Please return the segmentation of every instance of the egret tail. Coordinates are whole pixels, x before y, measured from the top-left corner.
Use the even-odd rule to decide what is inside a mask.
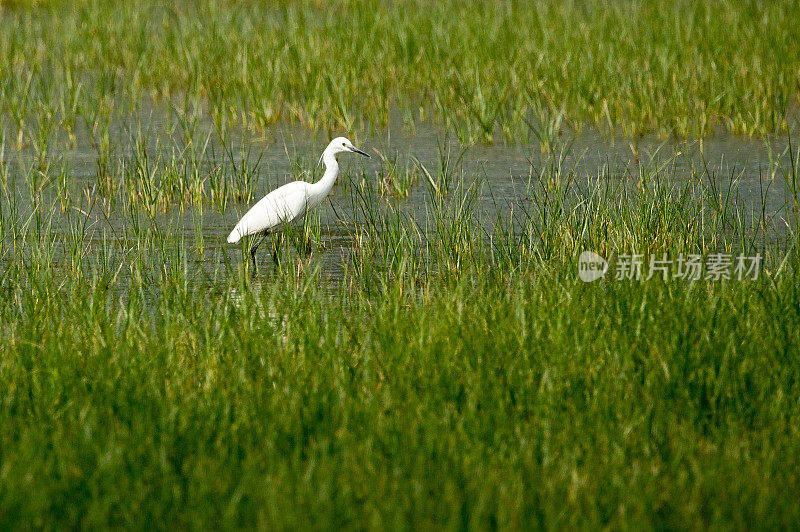
[[[228,236],[227,238],[227,242],[232,244],[236,244],[240,239],[241,241],[242,235],[240,231],[240,227],[237,225],[231,232]]]

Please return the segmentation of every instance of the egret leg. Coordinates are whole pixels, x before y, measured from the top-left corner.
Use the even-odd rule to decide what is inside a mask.
[[[266,233],[262,235],[262,236],[252,248],[251,247],[250,253],[253,264],[254,272],[256,268],[257,267],[256,262],[256,252],[258,248],[265,238],[266,238],[267,234]]]

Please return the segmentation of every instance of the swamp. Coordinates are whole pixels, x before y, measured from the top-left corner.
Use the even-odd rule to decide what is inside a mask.
[[[238,1],[0,1],[0,529],[532,529],[797,528],[800,518],[800,383],[800,11],[795,2],[645,1],[302,0]],[[373,158],[342,157],[339,178],[327,201],[265,242],[254,268],[245,245],[229,245],[225,236],[252,204],[282,183],[321,178],[319,157],[329,140],[343,134]],[[587,255],[601,270],[588,278]]]

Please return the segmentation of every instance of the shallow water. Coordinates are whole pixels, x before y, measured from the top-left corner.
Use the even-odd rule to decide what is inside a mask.
[[[412,218],[422,227],[433,189],[419,170],[407,196],[380,195],[380,182],[388,174],[379,154],[395,159],[401,171],[415,168],[414,159],[434,173],[443,154],[449,153],[454,162],[463,153],[454,173],[465,185],[477,184],[477,211],[489,213],[488,219],[512,215],[515,204],[528,203],[537,172],[558,157],[564,169],[575,172],[574,187],[596,178],[623,180],[635,185],[649,170],[663,165],[676,181],[700,178],[712,183],[723,197],[732,187],[739,206],[748,212],[762,212],[778,233],[791,227],[787,213],[790,192],[782,168],[789,168],[788,138],[754,139],[721,134],[699,141],[663,140],[649,136],[635,142],[586,130],[577,135],[563,132],[552,151],[543,150],[539,142],[519,145],[463,146],[437,129],[418,127],[412,132],[399,129],[355,137],[355,144],[374,156],[369,160],[356,155],[340,157],[342,172],[329,200],[314,215],[319,222],[319,237],[315,253],[328,277],[340,275],[353,245],[355,228],[363,221],[359,213],[356,187],[365,183],[378,212],[390,208]],[[276,127],[262,139],[234,130],[228,135],[229,156],[211,124],[200,122],[191,137],[198,147],[208,141],[201,165],[207,170],[250,162],[255,193],[248,203],[228,202],[223,211],[207,203],[203,208],[174,206],[142,224],[155,223],[170,234],[175,248],[182,242],[195,251],[183,259],[204,278],[213,279],[247,255],[226,243],[227,234],[250,205],[274,188],[297,177],[298,168],[303,179],[317,180],[323,171],[316,161],[329,139],[292,126]],[[51,161],[68,169],[68,185],[74,197],[84,198],[69,207],[91,218],[89,241],[97,248],[110,238],[117,262],[126,260],[124,236],[132,215],[101,208],[101,202],[90,202],[97,181],[99,152],[90,141],[89,131],[77,129],[75,145],[49,152]],[[185,148],[186,139],[175,115],[150,113],[146,116],[110,127],[111,159],[131,159],[137,138],[155,152],[174,153]],[[17,215],[30,210],[32,194],[25,188],[23,174],[36,158],[33,148],[10,149],[7,141],[2,160],[6,184],[0,210],[9,217],[9,193],[18,196]],[[54,243],[69,241],[70,223],[59,209],[52,208],[51,232]],[[66,261],[64,254],[54,250],[53,265]],[[269,245],[264,246],[263,260],[268,261]]]

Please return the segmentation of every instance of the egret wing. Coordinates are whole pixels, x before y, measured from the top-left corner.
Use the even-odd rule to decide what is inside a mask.
[[[289,223],[305,213],[308,201],[307,187],[309,183],[297,181],[285,185],[271,192],[255,204],[241,219],[228,237],[228,242],[234,243],[245,236],[275,229],[283,224]]]

